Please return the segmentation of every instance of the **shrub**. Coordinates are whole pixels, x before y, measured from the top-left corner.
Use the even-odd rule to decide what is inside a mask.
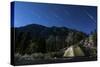
[[[43,59],[44,58],[44,54],[42,53],[33,53],[31,56],[35,59]]]

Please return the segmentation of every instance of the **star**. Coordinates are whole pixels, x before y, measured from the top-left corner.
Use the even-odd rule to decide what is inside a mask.
[[[96,21],[92,15],[87,11],[85,11],[87,16],[96,24]]]

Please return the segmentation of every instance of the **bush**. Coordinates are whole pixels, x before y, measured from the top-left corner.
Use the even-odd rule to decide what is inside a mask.
[[[52,57],[50,53],[46,53],[44,57],[44,59],[52,59]]]
[[[19,59],[21,56],[21,54],[17,53],[13,56],[17,59]]]
[[[58,52],[51,52],[46,54],[45,56],[48,56],[50,58],[56,58],[54,57],[58,58],[62,58],[62,57],[64,53],[60,51]]]
[[[44,54],[42,53],[33,53],[31,56],[35,59],[43,59],[44,58]]]

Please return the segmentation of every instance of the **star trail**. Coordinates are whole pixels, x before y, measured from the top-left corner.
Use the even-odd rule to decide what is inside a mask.
[[[97,7],[95,6],[80,6],[76,5],[78,6],[72,5],[65,5],[59,4],[61,5],[55,4],[45,4],[39,3],[23,2],[15,2],[15,9],[14,16],[15,14],[14,19],[15,19],[14,24],[15,27],[19,27],[24,26],[30,24],[38,24],[43,25],[49,27],[55,26],[60,27],[65,27],[78,30],[88,34],[95,30],[97,22]]]

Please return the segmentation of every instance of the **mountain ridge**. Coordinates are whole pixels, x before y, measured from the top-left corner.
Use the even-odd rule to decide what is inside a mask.
[[[67,47],[76,43],[86,38],[87,37],[88,37],[85,33],[75,30],[64,27],[55,27],[57,26],[50,27],[46,27],[41,25],[35,24],[31,24],[23,27],[15,28],[14,27],[15,31],[15,35],[16,33],[15,38],[15,49],[16,47],[15,52],[17,52],[22,54],[27,53],[42,52],[44,53],[47,52],[57,51],[65,47]]]

